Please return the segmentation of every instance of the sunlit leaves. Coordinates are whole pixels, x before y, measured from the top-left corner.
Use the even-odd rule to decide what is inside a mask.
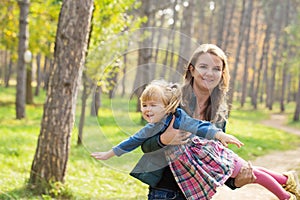
[[[111,64],[113,60],[117,59],[120,53],[126,49],[128,33],[131,29],[135,29],[138,28],[142,20],[134,17],[132,13],[141,4],[134,0],[95,0],[95,8],[93,18],[92,32],[88,55],[87,60],[87,73],[93,80],[98,80],[105,68]]]

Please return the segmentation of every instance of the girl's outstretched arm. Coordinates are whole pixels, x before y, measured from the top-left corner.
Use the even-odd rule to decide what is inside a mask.
[[[114,156],[115,156],[115,154],[113,150],[110,150],[106,152],[97,152],[91,153],[91,156],[98,160],[106,160]]]

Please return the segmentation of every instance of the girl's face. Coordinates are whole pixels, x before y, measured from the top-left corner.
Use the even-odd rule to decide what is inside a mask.
[[[142,102],[141,107],[142,115],[145,120],[149,123],[155,123],[161,121],[163,117],[164,117],[166,113],[165,112],[165,107],[163,103],[163,102],[156,100],[148,100],[150,101],[146,101]]]
[[[223,70],[222,72],[223,64],[222,60],[217,56],[209,53],[205,53],[200,55],[194,67],[190,66],[190,70],[192,75],[194,78],[194,84],[193,86],[201,90],[207,90],[211,92],[220,82],[221,81]]]

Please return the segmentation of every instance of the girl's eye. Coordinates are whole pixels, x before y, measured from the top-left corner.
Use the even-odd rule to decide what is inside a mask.
[[[213,69],[216,71],[221,71],[221,68],[217,67]]]

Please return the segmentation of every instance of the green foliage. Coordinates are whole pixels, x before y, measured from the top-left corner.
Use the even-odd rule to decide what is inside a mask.
[[[57,26],[58,24],[58,19],[61,6],[61,1],[53,0],[40,1],[36,0],[32,0],[30,5],[29,24],[30,39],[29,44],[29,48],[34,54],[43,52],[42,53],[49,56],[54,52],[54,46]]]
[[[71,191],[68,188],[67,184],[64,184],[60,182],[51,182],[50,184],[50,188],[48,192],[49,195],[43,195],[43,198],[48,197],[53,197],[57,199],[59,198],[66,199],[71,199],[72,197]]]
[[[43,106],[45,95],[44,93],[33,101],[37,104],[26,107],[28,115],[26,119],[19,120],[15,120],[14,110],[15,88],[5,88],[1,87],[0,106],[0,166],[1,170],[0,175],[0,199],[24,199],[28,200],[39,199],[80,199],[125,199],[145,199],[147,194],[147,185],[142,183],[128,175],[128,172],[135,163],[141,154],[139,149],[135,152],[127,154],[127,157],[123,157],[115,158],[109,162],[104,162],[95,160],[90,157],[90,153],[98,148],[107,149],[113,145],[128,137],[124,132],[129,134],[133,133],[143,126],[140,124],[141,114],[135,112],[136,99],[121,98],[119,97],[110,100],[107,96],[103,96],[101,109],[99,111],[99,118],[96,118],[97,123],[92,123],[92,117],[88,115],[86,125],[84,129],[84,141],[82,146],[77,146],[77,131],[76,124],[73,133],[65,183],[52,183],[52,188],[44,196],[37,196],[26,186],[38,138]],[[257,111],[236,109],[232,111],[227,128],[227,132],[233,134],[246,144],[240,149],[235,148],[232,144],[230,147],[241,156],[246,159],[254,159],[257,157],[276,150],[284,150],[293,148],[300,145],[300,138],[272,128],[266,127],[260,124],[261,120],[268,118],[270,112],[263,110]],[[99,129],[108,134],[102,137],[96,134]]]
[[[18,26],[19,8],[17,2],[18,1],[13,1],[5,0],[0,2],[0,25],[1,29],[0,34],[1,32],[0,43],[0,49],[5,49],[12,52],[11,53],[15,61],[17,59],[18,35]]]
[[[117,82],[117,77],[120,70],[122,64],[120,60],[118,59],[113,63],[105,68],[104,72],[102,76],[98,82],[98,86],[101,86],[103,92],[108,92],[112,93],[115,86]]]
[[[92,31],[90,41],[88,54],[87,59],[87,75],[94,80],[99,80],[106,67],[112,65],[120,56],[125,50],[128,44],[128,33],[133,30],[139,27],[142,19],[132,17],[134,16],[130,14],[131,10],[135,9],[141,5],[138,2],[133,0],[95,0],[95,7],[92,24]]]
[[[29,9],[30,9],[28,17],[29,27],[29,48],[34,54],[43,52],[46,55],[53,54],[55,37],[58,20],[59,13],[61,5],[61,1],[53,0],[46,0],[42,2],[38,0],[31,0]],[[9,50],[15,61],[17,58],[18,39],[19,31],[19,15],[20,9],[18,5],[17,1],[5,0],[0,2],[0,24],[2,36],[0,40],[0,48],[2,49]]]

